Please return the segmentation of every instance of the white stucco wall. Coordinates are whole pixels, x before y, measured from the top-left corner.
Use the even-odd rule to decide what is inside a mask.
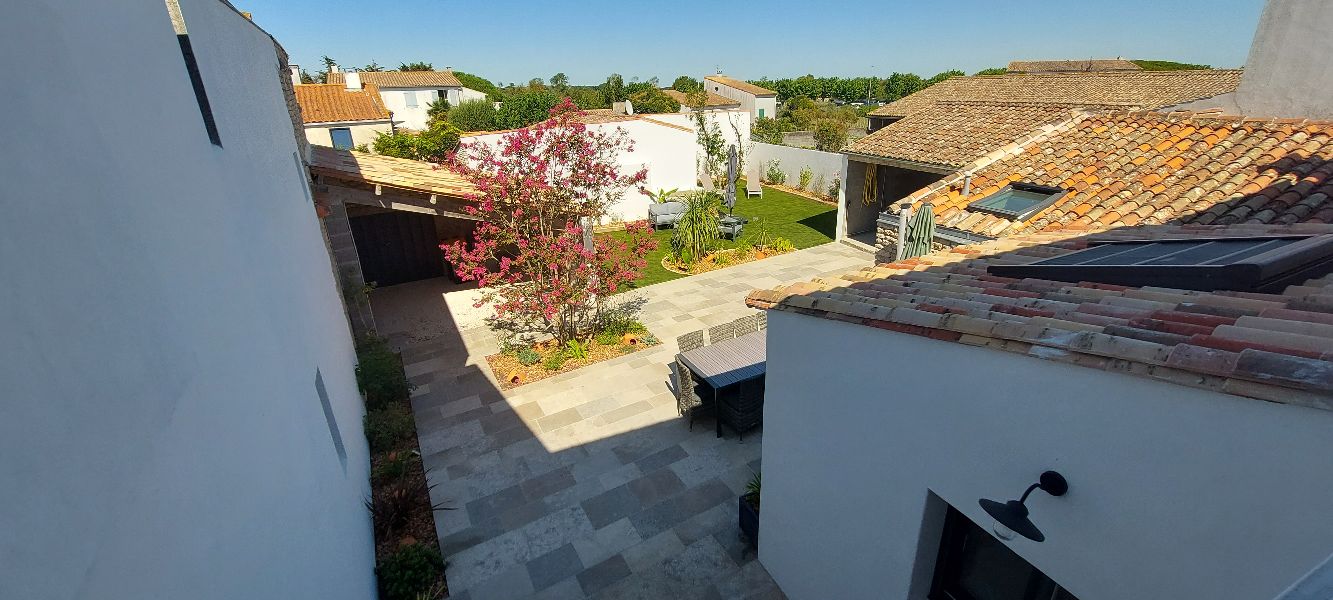
[[[729,109],[725,110],[710,110],[704,111],[705,117],[710,124],[716,124],[728,144],[736,144],[740,147],[748,148],[750,142],[752,118],[749,112],[741,109]],[[693,114],[688,112],[655,114],[648,115],[650,118],[689,128],[696,129],[696,124]]]
[[[1058,499],[1037,491],[1029,500],[1033,520],[1048,537],[1043,544],[1016,538],[1007,545],[1082,600],[1167,599],[1254,600],[1272,598],[1327,557],[1333,530],[1333,413],[1230,396],[1145,379],[823,319],[770,311],[763,455],[764,490],[759,559],[791,599],[925,598],[939,540],[938,519],[922,525],[928,498],[932,492],[989,530],[993,524],[977,504],[978,498],[1013,499],[1045,469],[1056,469],[1069,479],[1070,493]]]
[[[378,135],[382,133],[386,134],[390,133],[392,129],[389,121],[381,121],[377,122],[337,123],[324,123],[304,124],[305,136],[311,145],[329,147],[333,146],[330,129],[341,128],[349,129],[352,137],[354,146],[365,144],[372,147]]]
[[[751,159],[761,164],[765,172],[770,161],[777,160],[779,168],[786,174],[786,186],[799,187],[801,170],[807,167],[811,169],[812,175],[810,187],[814,187],[814,182],[822,175],[826,189],[836,179],[841,183],[845,177],[846,155],[796,147],[754,142],[751,151]],[[823,194],[827,189],[812,190]]]
[[[463,88],[453,87],[381,88],[380,95],[386,108],[392,112],[394,121],[402,127],[417,130],[423,130],[427,128],[428,117],[427,113],[430,103],[438,99],[438,92],[443,89],[451,106],[457,106],[460,102]],[[408,107],[407,94],[412,94],[416,101],[416,107]]]
[[[269,37],[217,0],[180,0],[223,144],[210,145],[164,2],[35,0],[8,5],[0,26],[0,65],[30,75],[0,90],[0,111],[6,114],[0,252],[3,409],[0,432],[0,599],[99,599],[375,598],[372,535],[363,500],[368,493],[368,458],[353,370],[353,348],[321,232],[297,162],[297,142],[280,87],[277,54]],[[340,461],[314,385],[320,371],[348,458]]]
[[[1326,58],[1333,50],[1333,41],[1327,34],[1333,23],[1333,4],[1325,0],[1268,0],[1260,18],[1239,88],[1234,98],[1240,112],[1249,116],[1325,119],[1333,118],[1333,101],[1328,90],[1333,84],[1333,67]]]
[[[697,188],[695,169],[695,136],[693,132],[646,121],[639,120],[614,123],[588,125],[589,129],[612,132],[617,128],[624,130],[633,146],[633,152],[622,152],[618,158],[622,173],[630,174],[646,167],[648,171],[644,187],[650,190],[667,189],[693,190]],[[647,218],[647,210],[651,200],[636,189],[630,189],[613,205],[608,214],[608,220],[634,221]],[[497,145],[505,134],[495,133],[462,138],[464,144],[474,143]]]

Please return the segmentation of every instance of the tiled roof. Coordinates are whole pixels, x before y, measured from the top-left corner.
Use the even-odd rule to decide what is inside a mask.
[[[1275,402],[1333,410],[1333,274],[1288,287],[1283,294],[1193,291],[1007,278],[988,275],[987,265],[1027,263],[1083,248],[1095,239],[1134,239],[1191,236],[1227,237],[1283,233],[1333,234],[1333,225],[1310,224],[1285,227],[1254,225],[1223,227],[1186,226],[1116,231],[1090,236],[1076,232],[1039,233],[955,248],[908,260],[776,289],[751,292],[748,305],[822,317],[943,340]]]
[[[954,167],[962,166],[999,147],[1011,143],[1042,125],[1070,119],[1077,107],[1073,105],[1024,102],[941,101],[921,110],[911,116],[890,124],[852,143],[845,152]]]
[[[722,84],[760,97],[776,96],[776,92],[744,81],[721,75],[712,75],[704,78],[707,80]]]
[[[1118,59],[1061,60],[1011,61],[1006,69],[1010,72],[1075,72],[1098,71],[1138,71],[1142,68],[1130,60]]]
[[[1157,71],[1011,74],[1002,75],[952,77],[870,112],[873,116],[909,116],[940,101],[956,100],[1016,102],[1037,102],[1079,105],[1113,105],[1152,110],[1235,91],[1240,81],[1241,70],[1194,70],[1190,71]]]
[[[1285,224],[1312,222],[1333,224],[1333,122],[1250,120],[1237,117],[1212,117],[1187,114],[1128,113],[1115,115],[1082,115],[1023,141],[998,150],[958,172],[908,196],[907,200],[932,202],[938,225],[993,237],[1052,229],[1097,230],[1131,226],[1188,223],[1224,225],[1240,223]],[[985,212],[968,211],[966,205],[997,191],[1013,181],[1062,188],[1068,192],[1054,204],[1020,223]],[[970,194],[964,198],[965,172],[972,172]]]
[[[461,82],[452,71],[399,71],[359,72],[360,81],[364,84],[372,84],[384,88],[441,87],[463,87]],[[328,74],[328,83],[344,84],[343,72],[334,72]]]
[[[446,168],[430,163],[312,145],[310,166],[313,173],[334,178],[431,194],[437,194],[466,199],[477,191],[473,185]]]
[[[301,84],[293,86],[296,99],[301,108],[303,123],[317,123],[355,121],[386,120],[390,119],[390,113],[384,106],[376,88],[371,86],[361,90],[347,90],[343,84]]]
[[[704,108],[722,108],[739,107],[741,102],[721,96],[712,92],[706,92],[706,98]],[[690,100],[688,94],[672,89],[667,88],[661,91],[678,102],[683,106],[689,106]]]

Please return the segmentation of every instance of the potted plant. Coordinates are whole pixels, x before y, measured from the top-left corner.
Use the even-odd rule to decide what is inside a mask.
[[[758,541],[759,517],[761,489],[761,474],[756,473],[746,487],[746,493],[739,497],[739,523],[742,534],[749,540],[751,544],[757,547]]]

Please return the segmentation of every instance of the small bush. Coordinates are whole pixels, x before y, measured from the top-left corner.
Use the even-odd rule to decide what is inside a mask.
[[[578,340],[569,340],[566,345],[566,352],[569,357],[573,359],[586,359],[587,355],[585,345]]]
[[[799,173],[799,188],[803,189],[807,189],[813,177],[813,172],[809,166],[804,166]]]
[[[365,434],[370,446],[371,452],[376,453],[398,448],[399,444],[415,433],[414,419],[410,408],[401,403],[392,403],[368,411],[363,419]]]
[[[417,543],[401,547],[382,560],[375,570],[379,581],[381,596],[384,600],[414,600],[424,594],[428,596],[439,580],[445,568],[445,562],[438,551],[425,544]]]
[[[488,100],[472,100],[463,102],[449,111],[447,120],[461,130],[466,132],[477,131],[487,131],[496,129],[496,111],[492,102]]]
[[[608,330],[604,330],[596,334],[595,339],[596,343],[607,346],[618,345],[620,341],[620,336]]]
[[[822,173],[814,178],[814,180],[809,190],[818,194],[822,194],[826,190],[825,177]]]
[[[650,333],[643,335],[640,341],[644,345],[650,346],[652,345],[656,345],[660,342],[655,336]]]
[[[366,508],[370,511],[376,539],[390,539],[407,526],[417,506],[418,500],[410,486],[410,480],[400,479],[372,490],[372,497],[365,502]]]
[[[817,150],[829,152],[838,152],[847,144],[847,126],[834,119],[821,119],[814,124],[814,136]]]
[[[557,350],[548,355],[543,362],[543,367],[550,371],[558,371],[563,367],[568,358],[563,350]]]
[[[840,191],[840,187],[841,183],[839,177],[834,177],[834,178],[828,188],[827,193],[827,197],[830,199],[836,199]]]
[[[373,469],[371,476],[373,483],[396,482],[406,477],[414,460],[420,455],[415,451],[400,451],[388,453]]]
[[[791,251],[795,249],[794,244],[788,239],[781,237],[774,237],[767,246],[769,250],[778,253],[782,253]]]
[[[781,184],[785,183],[786,179],[785,171],[781,170],[779,159],[773,159],[766,164],[765,179],[768,183],[777,184]]]
[[[517,352],[516,357],[519,363],[525,366],[531,366],[541,361],[542,359],[541,355],[533,349],[524,347]]]
[[[401,360],[383,338],[369,337],[362,340],[357,349],[358,363],[356,369],[356,377],[360,391],[365,394],[368,406],[374,408],[395,402],[407,401],[413,387],[408,381],[403,371]]]

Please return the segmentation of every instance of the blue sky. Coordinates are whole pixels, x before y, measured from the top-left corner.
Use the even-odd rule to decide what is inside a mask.
[[[613,72],[643,79],[657,75],[666,85],[679,74],[702,76],[719,66],[726,73],[748,79],[816,74],[845,76],[910,71],[926,76],[954,67],[971,72],[1017,59],[1115,57],[1175,60],[1230,68],[1243,65],[1263,0],[1121,0],[1117,1],[985,0],[894,0],[737,2],[689,0],[669,2],[527,0],[486,2],[445,0],[232,0],[238,9],[253,12],[255,21],[278,38],[295,62],[313,72],[320,68],[320,56],[327,53],[345,67],[375,62],[391,68],[405,61],[421,60],[480,75],[498,83],[519,82],[564,71],[574,84],[596,84]]]

